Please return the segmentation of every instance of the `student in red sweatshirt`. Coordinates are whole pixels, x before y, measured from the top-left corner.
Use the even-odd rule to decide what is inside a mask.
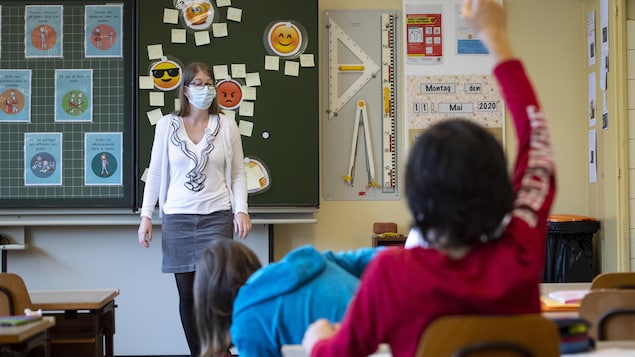
[[[389,343],[394,357],[410,357],[414,355],[421,335],[430,322],[439,316],[463,314],[515,314],[540,312],[539,287],[543,269],[547,220],[555,194],[555,171],[546,122],[531,84],[520,61],[514,57],[504,26],[504,10],[497,0],[464,0],[462,16],[478,32],[497,62],[493,72],[512,117],[518,141],[518,150],[515,166],[510,179],[502,147],[495,138],[479,125],[466,119],[445,120],[431,127],[416,141],[408,159],[405,186],[407,199],[414,223],[425,244],[411,249],[388,249],[378,254],[365,271],[358,291],[340,324],[321,319],[310,325],[303,338],[303,346],[312,357],[366,356],[374,352],[380,343]]]

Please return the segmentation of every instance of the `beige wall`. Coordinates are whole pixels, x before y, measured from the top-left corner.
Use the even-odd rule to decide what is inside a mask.
[[[605,133],[598,129],[599,160],[599,183],[588,184],[586,99],[587,95],[586,78],[588,71],[586,60],[586,12],[598,3],[593,0],[504,0],[508,15],[508,27],[515,51],[523,60],[537,90],[540,100],[549,119],[555,156],[558,167],[558,194],[553,212],[593,216],[602,222],[598,254],[602,255],[602,270],[610,271],[619,270],[617,254],[619,223],[616,198],[617,192],[617,161],[616,147],[617,117]],[[313,244],[322,249],[347,249],[371,245],[372,223],[379,221],[392,221],[398,223],[400,233],[407,233],[410,219],[403,195],[401,201],[321,201],[321,207],[316,215],[318,223],[313,225],[276,225],[275,230],[275,258],[278,259],[291,249],[304,244]],[[382,1],[352,0],[344,2],[333,0],[321,0],[319,4],[321,16],[324,9],[397,9],[401,14],[402,6],[401,1]],[[515,143],[507,131],[507,149],[514,153]],[[400,152],[402,166],[406,153]]]

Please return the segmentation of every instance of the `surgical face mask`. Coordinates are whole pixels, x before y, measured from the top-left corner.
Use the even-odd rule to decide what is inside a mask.
[[[190,85],[188,88],[188,97],[190,104],[199,109],[204,110],[209,109],[213,101],[216,96],[216,88],[208,85],[203,86],[200,88]]]

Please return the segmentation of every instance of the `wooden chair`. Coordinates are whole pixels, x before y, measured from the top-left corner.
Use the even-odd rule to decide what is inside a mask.
[[[612,272],[610,273],[603,273],[596,276],[593,280],[590,289],[635,289],[635,272]]]
[[[12,273],[0,273],[0,291],[2,292],[0,300],[0,310],[3,314],[10,315],[24,315],[24,310],[27,308],[32,309],[32,303],[25,283],[19,275]]]
[[[492,357],[496,356],[549,357],[560,357],[559,332],[555,323],[538,314],[523,314],[502,316],[466,315],[444,316],[433,321],[425,330],[419,343],[415,357],[468,357],[485,356]]]
[[[602,290],[593,290],[586,295],[581,301],[578,316],[590,322],[589,335],[597,341],[612,340],[635,340],[635,290],[613,289],[604,289]]]

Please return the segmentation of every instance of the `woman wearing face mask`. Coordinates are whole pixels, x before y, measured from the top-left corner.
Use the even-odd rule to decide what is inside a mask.
[[[159,206],[159,215],[162,219],[162,273],[174,273],[179,297],[179,310],[187,342],[192,356],[199,356],[199,347],[193,310],[193,285],[198,255],[212,239],[232,239],[234,234],[244,240],[252,228],[247,209],[247,187],[240,133],[234,120],[229,119],[219,112],[213,73],[207,65],[202,63],[192,63],[184,69],[179,95],[181,104],[180,110],[165,116],[157,122],[149,167],[147,171],[138,237],[139,243],[148,249],[152,238],[152,216],[158,200]]]

